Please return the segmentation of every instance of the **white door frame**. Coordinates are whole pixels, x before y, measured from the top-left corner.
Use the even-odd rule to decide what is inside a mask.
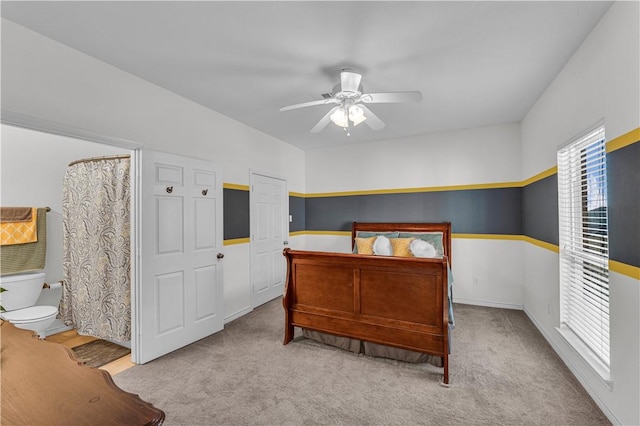
[[[250,271],[251,301],[251,308],[254,309],[256,307],[253,287],[254,279],[253,275],[254,271],[253,258],[254,253],[253,242],[253,236],[254,224],[252,221],[256,213],[254,210],[254,204],[252,199],[253,193],[254,175],[259,175],[274,179],[282,180],[285,185],[285,206],[283,214],[284,228],[283,228],[286,232],[284,237],[287,244],[282,246],[283,250],[288,245],[289,233],[289,201],[288,182],[286,177],[272,173],[254,169],[249,170],[250,177],[249,184],[250,200],[250,254]]]
[[[142,202],[141,190],[142,180],[142,147],[132,151],[130,162],[131,166],[131,204],[130,208],[131,224],[130,242],[131,246],[131,312],[131,361],[135,363],[138,357],[140,350],[139,346],[141,325],[140,324],[140,298],[142,282],[142,270],[141,266],[142,262],[141,254],[142,228],[141,220]]]

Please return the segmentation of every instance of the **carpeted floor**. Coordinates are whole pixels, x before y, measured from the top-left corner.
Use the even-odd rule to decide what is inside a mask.
[[[282,345],[284,316],[280,300],[274,300],[226,326],[223,331],[144,365],[135,366],[115,376],[114,381],[123,389],[137,394],[166,412],[166,425],[300,425],[304,424],[349,425],[487,424],[590,425],[609,424],[607,419],[553,351],[523,312],[465,305],[455,305],[456,322],[450,365],[451,388],[440,387],[442,369],[427,365],[419,365],[357,355],[298,337],[288,345]]]
[[[72,349],[77,359],[81,361],[85,364],[92,367],[98,368],[118,359],[130,353],[130,349],[104,340],[96,340],[77,346]]]

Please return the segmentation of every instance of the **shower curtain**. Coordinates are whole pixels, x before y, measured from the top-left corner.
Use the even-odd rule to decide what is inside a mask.
[[[131,314],[130,291],[131,279],[130,244],[130,161],[128,156],[97,158],[77,161],[70,164],[65,174],[63,193],[63,267],[64,283],[59,315],[66,325],[73,326],[79,334],[120,341],[131,340]]]

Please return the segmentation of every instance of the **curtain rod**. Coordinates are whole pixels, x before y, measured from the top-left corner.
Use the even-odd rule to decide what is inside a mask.
[[[84,159],[76,160],[68,164],[69,167],[76,164],[86,162],[91,162],[104,160],[119,159],[126,159],[130,158],[130,155],[117,155],[113,156],[108,156],[96,157]]]

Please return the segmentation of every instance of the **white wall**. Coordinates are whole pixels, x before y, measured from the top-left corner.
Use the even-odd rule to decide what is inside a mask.
[[[556,148],[601,120],[605,122],[607,139],[611,140],[640,126],[640,2],[616,2],[581,46],[522,122],[522,178],[526,178],[556,165]],[[611,375],[613,384],[611,390],[600,378],[564,340],[555,329],[559,324],[559,302],[558,254],[532,245],[524,248],[524,296],[525,310],[585,387],[613,422],[623,424],[640,424],[640,281],[614,272],[610,276]]]
[[[640,114],[639,49],[638,10],[639,2],[622,2],[614,4],[596,27],[522,121],[522,171],[521,178],[525,179],[556,165],[557,147],[571,140],[587,129],[604,119],[607,139],[612,139],[638,127]]]
[[[520,158],[520,124],[502,125],[447,133],[429,134],[394,140],[357,144],[311,151],[307,153],[306,171],[307,193],[311,193],[448,186],[521,181]]]
[[[300,150],[186,99],[4,19],[2,23],[2,110],[113,137],[121,138],[144,144],[144,148],[213,161],[223,167],[223,182],[249,185],[250,168],[287,178],[289,191],[301,192],[305,191],[304,152]],[[250,284],[246,269],[249,264],[248,250],[236,247],[227,246],[224,267],[226,316],[237,314],[234,309],[250,305]]]
[[[521,181],[520,124],[507,124],[482,128],[435,134],[430,134],[402,139],[323,149],[308,152],[306,172],[307,193],[347,192],[386,189],[417,188],[501,183]],[[454,288],[454,301],[490,306],[521,309],[524,303],[523,294],[522,241],[456,238],[455,233],[452,243],[452,270],[455,281]],[[350,252],[350,236],[340,237],[329,235],[307,235],[307,248],[314,250]]]

